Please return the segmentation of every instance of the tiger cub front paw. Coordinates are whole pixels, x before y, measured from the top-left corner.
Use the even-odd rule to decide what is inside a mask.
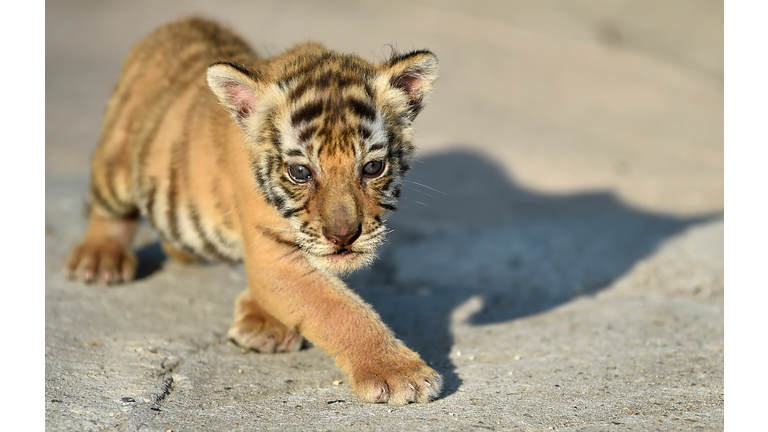
[[[442,378],[435,370],[431,368],[414,353],[407,348],[402,347],[393,352],[376,358],[372,357],[359,359],[350,373],[350,379],[352,390],[367,402],[382,403],[388,403],[396,405],[403,405],[413,402],[424,403],[436,398],[440,395],[442,388]]]
[[[287,352],[298,351],[304,346],[304,338],[295,331],[286,326],[264,310],[252,295],[248,288],[239,295],[235,301],[234,315],[235,321],[228,331],[227,337],[243,348],[249,348],[261,353]]]
[[[304,342],[304,338],[294,331],[289,329],[279,322],[250,317],[234,324],[228,331],[228,337],[238,345],[244,348],[249,348],[261,353],[288,352],[299,351],[302,347]]]
[[[70,279],[76,279],[86,283],[97,281],[105,284],[109,284],[132,280],[136,274],[137,261],[133,254],[121,243],[110,238],[96,240],[92,239],[86,239],[71,252],[65,266],[65,272]]]

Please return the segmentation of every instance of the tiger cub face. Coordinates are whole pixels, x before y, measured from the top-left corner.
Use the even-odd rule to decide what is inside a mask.
[[[281,64],[255,71],[227,63],[214,64],[208,70],[209,86],[245,133],[252,155],[251,165],[255,183],[267,201],[287,220],[294,230],[293,241],[316,267],[337,273],[346,273],[370,263],[387,230],[384,223],[387,214],[396,210],[403,177],[409,168],[409,160],[414,150],[412,142],[412,123],[437,77],[438,63],[434,54],[425,50],[392,56],[389,61],[376,65],[358,57],[328,51],[309,43],[304,53]]]

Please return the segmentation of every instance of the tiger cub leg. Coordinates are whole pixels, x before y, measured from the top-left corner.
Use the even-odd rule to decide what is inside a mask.
[[[252,295],[248,288],[236,298],[234,313],[234,325],[228,330],[228,337],[242,347],[250,348],[262,353],[285,352],[299,351],[305,339],[294,331],[289,329],[283,324],[263,309]]]
[[[173,259],[173,260],[183,264],[196,264],[200,262],[200,259],[194,256],[188,254],[176,248],[166,241],[162,241],[161,244],[163,250],[169,258]]]
[[[382,321],[376,312],[338,278],[313,267],[298,250],[270,241],[251,232],[250,253],[246,253],[245,266],[251,292],[240,294],[246,299],[251,296],[271,314],[328,354],[336,358],[336,364],[349,375],[351,389],[365,401],[402,405],[412,402],[426,402],[439,396],[442,388],[442,377],[415,353],[398,340]]]
[[[106,284],[116,283],[133,279],[136,273],[137,261],[130,248],[139,223],[140,212],[135,203],[132,191],[130,156],[127,146],[127,139],[121,127],[107,132],[95,150],[92,163],[90,194],[92,202],[87,230],[82,240],[73,250],[66,261],[65,271],[69,278],[88,283],[96,281]]]
[[[83,282],[90,283],[96,281],[107,284],[130,280],[134,278],[137,266],[137,260],[130,250],[130,246],[139,223],[138,213],[125,217],[114,217],[94,203],[85,236],[70,254],[66,262],[65,271],[69,279],[77,279]]]

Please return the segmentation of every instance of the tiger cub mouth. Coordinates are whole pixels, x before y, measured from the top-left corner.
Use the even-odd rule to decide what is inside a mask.
[[[373,236],[361,241],[361,244],[354,243],[330,250],[333,246],[327,249],[328,244],[318,248],[303,248],[307,259],[317,267],[333,273],[341,274],[341,275],[350,273],[356,270],[370,266],[376,256],[375,252],[379,244],[383,242],[383,239]]]

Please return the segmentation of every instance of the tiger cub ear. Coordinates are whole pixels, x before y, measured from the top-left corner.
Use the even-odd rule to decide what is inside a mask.
[[[207,81],[209,86],[218,99],[229,111],[233,119],[245,131],[248,118],[255,112],[260,100],[257,83],[253,76],[252,72],[241,66],[230,63],[222,62],[209,66],[207,73]]]
[[[408,108],[404,114],[412,121],[423,107],[424,99],[431,90],[434,83],[438,77],[439,65],[437,57],[431,52],[427,50],[419,50],[404,54],[394,53],[390,60],[380,66],[383,70],[383,74],[388,78],[390,87],[403,92],[408,98]]]

